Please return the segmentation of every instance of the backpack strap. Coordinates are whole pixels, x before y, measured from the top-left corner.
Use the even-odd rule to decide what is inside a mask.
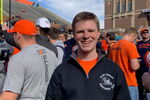
[[[56,48],[59,47],[64,51],[64,47],[63,47],[59,45],[55,45]]]

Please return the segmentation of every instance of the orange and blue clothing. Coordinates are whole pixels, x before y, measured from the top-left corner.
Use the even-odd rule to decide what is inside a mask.
[[[91,63],[93,63],[89,66],[89,64],[85,64],[86,62],[74,56],[72,56],[65,62],[59,65],[54,72],[51,78],[47,91],[46,99],[44,100],[52,100],[50,99],[57,100],[98,100],[96,99],[105,100],[131,100],[130,97],[128,89],[124,75],[122,71],[117,64],[116,64],[107,58],[108,57],[102,56],[101,53],[98,57],[98,58],[92,60]],[[91,68],[84,68],[86,67],[90,67]],[[89,62],[91,61],[86,61]]]
[[[109,56],[107,56],[120,66],[124,73],[127,81],[128,86],[138,86],[136,78],[136,74],[134,70],[131,68],[130,61],[132,59],[138,58],[140,57],[139,55],[135,44],[130,42],[126,40],[119,40],[119,41],[112,45],[112,47],[110,49]]]
[[[145,42],[143,41],[138,42],[137,45],[137,49],[140,55],[140,63],[141,67],[140,70],[144,72],[147,72],[148,70],[148,68],[145,62],[144,57],[147,51],[150,51],[150,40],[146,41]]]

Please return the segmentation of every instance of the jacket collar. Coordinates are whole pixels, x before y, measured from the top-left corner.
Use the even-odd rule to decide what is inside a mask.
[[[98,62],[105,56],[99,51],[101,50],[98,49],[96,50],[98,54]],[[73,53],[71,56],[71,59],[72,57],[75,61],[77,57],[77,50],[74,52]]]

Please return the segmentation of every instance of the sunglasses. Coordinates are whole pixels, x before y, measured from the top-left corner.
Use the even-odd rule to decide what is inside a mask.
[[[141,34],[148,34],[149,32],[147,30],[146,32],[142,32]]]

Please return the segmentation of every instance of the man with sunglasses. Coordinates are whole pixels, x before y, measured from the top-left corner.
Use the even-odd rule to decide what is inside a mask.
[[[137,71],[137,78],[138,84],[139,94],[139,98],[140,100],[144,100],[145,97],[144,92],[144,88],[142,82],[142,78],[141,78],[143,74],[143,73],[148,71],[148,67],[145,62],[144,57],[144,56],[146,53],[146,52],[150,51],[150,36],[148,28],[142,28],[140,31],[142,39],[142,40],[137,43],[137,48],[140,55],[140,60],[139,58],[140,63],[140,67]]]

